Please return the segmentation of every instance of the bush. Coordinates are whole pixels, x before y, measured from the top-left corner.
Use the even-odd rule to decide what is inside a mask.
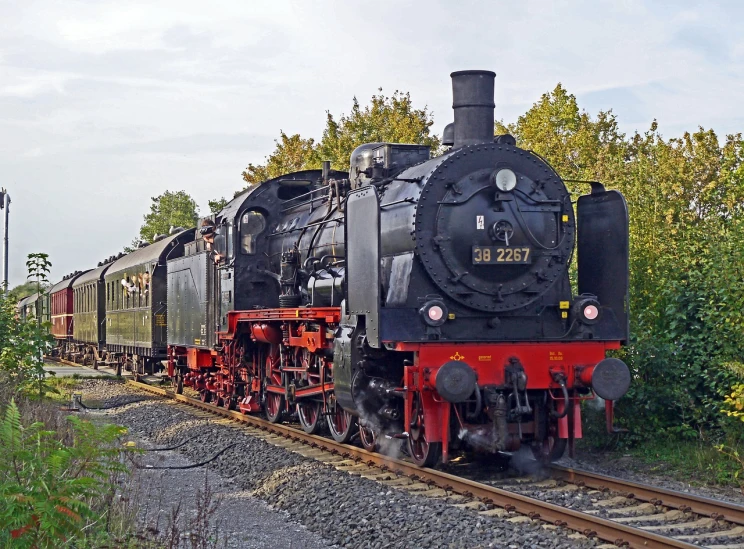
[[[736,381],[733,365],[744,355],[744,277],[740,271],[744,261],[744,215],[731,218],[688,225],[676,244],[657,257],[653,269],[642,283],[649,289],[644,301],[639,295],[633,298],[640,310],[634,315],[633,340],[626,352],[626,357],[634,372],[635,378],[628,396],[619,403],[620,419],[635,432],[631,440],[641,440],[661,434],[674,434],[681,438],[742,436],[742,425],[732,421],[720,413],[722,403]]]
[[[121,451],[114,443],[127,432],[125,428],[113,425],[96,426],[75,416],[68,417],[72,439],[67,445],[54,431],[46,430],[42,421],[23,427],[20,412],[14,400],[10,402],[0,427],[0,499],[4,503],[0,508],[0,546],[44,548],[71,546],[83,539],[87,530],[100,521],[102,509],[97,508],[115,488],[111,477],[128,471],[121,460]]]
[[[44,369],[43,356],[51,350],[53,343],[53,339],[49,332],[49,323],[37,324],[36,320],[20,321],[16,316],[15,302],[0,294],[0,383],[10,385],[14,391],[26,393],[37,392],[40,396],[51,389],[44,383],[47,374]]]

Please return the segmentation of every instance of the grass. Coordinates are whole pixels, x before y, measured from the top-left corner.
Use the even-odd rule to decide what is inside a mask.
[[[584,408],[584,438],[577,442],[577,456],[587,455],[606,463],[621,462],[629,469],[648,474],[666,477],[693,485],[728,486],[744,490],[744,456],[744,438],[738,423],[732,423],[727,430],[728,436],[719,431],[717,436],[687,429],[672,433],[656,433],[644,432],[615,435],[608,435],[604,426],[604,413],[590,408]]]
[[[736,452],[740,455],[744,454],[744,445],[735,443],[726,446],[727,452],[723,452],[718,446],[711,442],[698,440],[682,441],[671,439],[647,441],[646,443],[625,451],[646,466],[645,471],[652,474],[665,475],[690,484],[725,485],[744,488],[744,472],[742,463],[732,457],[728,452]]]

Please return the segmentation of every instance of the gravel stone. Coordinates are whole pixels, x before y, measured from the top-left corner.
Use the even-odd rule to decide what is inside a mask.
[[[235,425],[226,424],[218,419],[203,419],[154,398],[94,413],[106,415],[109,420],[129,427],[132,433],[155,446],[165,447],[186,443],[172,452],[195,464],[210,459],[222,449],[235,444],[205,467],[191,471],[207,470],[217,475],[235,491],[263,501],[274,509],[286,514],[292,522],[302,525],[319,540],[343,547],[380,548],[470,548],[477,547],[510,548],[573,548],[596,547],[595,541],[568,538],[572,531],[560,529],[546,529],[543,522],[512,523],[497,517],[488,517],[435,500],[413,494],[337,470],[331,466],[296,454],[249,435]],[[141,394],[129,386],[97,380],[87,380],[82,385],[84,400],[95,399],[106,402],[124,395]],[[241,519],[239,532],[248,540],[264,519],[250,515],[255,504],[243,505],[247,519]],[[250,547],[288,546],[274,542]]]
[[[586,453],[573,459],[566,457],[562,458],[557,464],[641,483],[700,496],[744,505],[744,493],[740,487],[730,486],[698,486],[672,479],[659,474],[644,472],[649,466],[630,456],[625,456],[618,459],[614,456],[610,459],[601,454]]]

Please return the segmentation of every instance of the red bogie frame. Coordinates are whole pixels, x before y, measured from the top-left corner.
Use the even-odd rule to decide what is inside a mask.
[[[440,397],[436,391],[435,381],[437,372],[441,366],[450,361],[463,361],[475,370],[479,386],[504,384],[505,365],[515,357],[524,367],[528,390],[548,390],[561,417],[557,421],[559,438],[572,440],[582,436],[580,412],[580,401],[594,397],[575,393],[570,395],[570,412],[563,415],[565,405],[560,396],[561,387],[556,374],[562,374],[568,389],[589,388],[580,379],[585,378],[591,379],[591,375],[582,374],[584,370],[591,371],[596,364],[605,358],[606,351],[620,348],[620,342],[592,342],[550,343],[485,343],[481,344],[425,343],[416,344],[404,343],[396,345],[395,350],[414,352],[414,364],[405,368],[404,387],[406,397],[404,425],[415,425],[415,398],[420,394],[423,404],[423,421],[426,426],[426,440],[430,443],[442,443],[442,460],[447,463],[449,441],[451,404]]]
[[[244,413],[263,411],[271,421],[279,421],[283,413],[298,409],[302,415],[301,424],[308,431],[317,429],[317,418],[322,411],[327,417],[333,434],[334,426],[348,434],[348,416],[336,425],[332,423],[339,410],[334,397],[332,353],[333,335],[341,317],[340,307],[317,307],[228,312],[227,331],[218,333],[218,349],[169,347],[169,376],[179,378],[183,384],[201,392],[203,399],[239,409]],[[413,361],[404,367],[404,375],[398,392],[404,395],[404,411],[403,424],[409,432],[400,433],[400,438],[408,437],[412,453],[421,452],[423,462],[430,447],[440,453],[443,461],[448,461],[452,425],[469,428],[457,407],[439,396],[435,383],[438,370],[447,362],[462,361],[475,371],[478,386],[504,386],[506,366],[517,361],[523,366],[527,391],[540,391],[546,394],[557,417],[551,420],[551,440],[566,439],[571,447],[574,439],[582,437],[580,401],[594,397],[589,385],[595,365],[606,358],[606,351],[620,348],[620,341],[578,341],[541,343],[444,343],[440,342],[398,343],[387,348],[413,356]],[[525,424],[509,426],[510,437],[536,433],[537,426]],[[243,347],[247,337],[250,341],[249,350]]]

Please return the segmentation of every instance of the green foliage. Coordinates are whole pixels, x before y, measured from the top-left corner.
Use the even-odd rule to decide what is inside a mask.
[[[33,253],[28,255],[27,265],[29,278],[39,295],[36,319],[27,319],[24,323],[16,318],[16,301],[7,296],[0,296],[0,381],[9,382],[17,390],[28,392],[33,389],[42,397],[49,389],[45,383],[46,373],[43,367],[43,356],[51,347],[53,339],[49,332],[50,327],[48,322],[43,321],[43,307],[45,291],[49,284],[47,276],[52,266],[46,253]]]
[[[228,203],[228,199],[222,197],[214,200],[208,200],[208,204],[210,211],[210,213],[215,214],[225,208]]]
[[[739,447],[729,447],[730,455],[720,452],[715,444],[711,444],[705,440],[681,440],[677,437],[667,436],[648,441],[644,444],[631,450],[632,455],[648,465],[648,472],[679,480],[688,483],[698,483],[718,485],[736,484],[740,482],[742,467],[735,459],[731,459],[733,455],[739,453]]]
[[[186,191],[166,191],[161,195],[151,198],[152,202],[149,213],[144,216],[144,222],[139,231],[140,240],[152,243],[156,235],[169,234],[170,227],[177,227],[190,228],[196,226],[198,218],[198,208],[196,203]]]
[[[740,383],[736,383],[731,388],[730,393],[725,396],[722,412],[728,416],[736,418],[744,422],[744,384]]]
[[[29,393],[33,391],[43,394],[49,390],[45,383],[46,373],[43,367],[43,355],[52,349],[53,338],[49,333],[49,327],[47,323],[39,324],[33,320],[23,322],[16,318],[15,302],[7,298],[0,296],[0,382],[10,385],[17,392]]]
[[[326,127],[321,141],[318,146],[316,155],[318,160],[330,160],[334,169],[347,171],[351,153],[360,144],[374,142],[391,142],[429,145],[433,151],[437,150],[440,144],[439,138],[429,133],[434,119],[426,106],[422,109],[414,108],[409,94],[397,91],[391,96],[385,96],[380,88],[379,95],[373,95],[369,104],[362,109],[355,96],[351,111],[348,115],[342,114],[337,121],[331,114],[327,113]]]
[[[274,151],[259,165],[249,164],[242,176],[248,187],[287,172],[320,168],[322,161],[330,160],[333,169],[344,171],[348,170],[351,152],[360,144],[372,142],[388,142],[409,143],[429,145],[435,152],[440,144],[438,137],[429,133],[434,120],[427,108],[419,109],[414,108],[409,94],[397,91],[391,96],[385,96],[380,89],[379,95],[373,95],[369,105],[362,108],[355,97],[349,115],[342,114],[337,121],[332,114],[327,113],[326,124],[321,141],[317,142],[312,138],[304,139],[299,134],[289,135],[281,131]]]
[[[559,83],[551,93],[544,94],[538,102],[514,123],[506,125],[498,121],[496,125],[496,134],[510,133],[516,138],[519,146],[536,152],[546,159],[563,179],[596,180],[612,183],[623,169],[627,146],[624,134],[620,133],[615,115],[610,111],[600,111],[594,119],[586,111],[580,111],[575,96],[569,93]],[[569,182],[568,187],[572,192],[585,193],[588,187]]]
[[[8,294],[8,298],[10,301],[17,302],[26,297],[31,295],[37,291],[37,287],[35,282],[31,281],[28,281],[9,290]]]
[[[120,458],[120,451],[113,444],[127,431],[121,427],[110,425],[99,427],[75,417],[68,418],[73,433],[71,445],[57,439],[54,432],[45,430],[43,422],[36,422],[24,428],[21,418],[16,402],[12,401],[7,407],[0,428],[0,502],[0,545],[5,546],[36,548],[71,547],[85,535],[85,530],[97,521],[100,510],[94,509],[95,502],[104,497],[112,488],[108,481],[112,474],[126,472]]]
[[[49,285],[48,275],[52,265],[48,258],[50,257],[45,253],[30,253],[27,257],[26,265],[28,273],[27,278],[31,282],[36,283],[36,291],[41,294],[44,284]]]
[[[275,140],[275,150],[265,159],[265,163],[260,165],[249,164],[242,176],[248,187],[252,186],[285,173],[297,171],[310,168],[315,161],[316,147],[313,139],[303,139],[298,133],[290,136],[281,130],[279,140]]]

